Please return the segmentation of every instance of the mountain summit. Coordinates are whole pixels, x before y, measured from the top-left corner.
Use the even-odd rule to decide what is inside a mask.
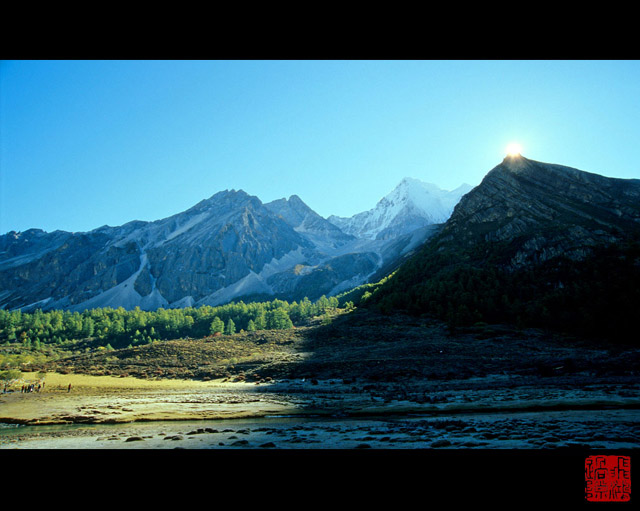
[[[443,223],[449,218],[455,206],[463,195],[472,189],[471,185],[464,184],[452,191],[443,190],[433,184],[423,182],[417,179],[406,177],[398,184],[394,190],[380,200],[373,209],[355,215],[349,218],[331,216],[327,219],[345,232],[360,238],[373,239],[390,239],[428,225]]]
[[[352,235],[346,234],[338,227],[322,217],[314,211],[296,195],[292,195],[287,199],[283,198],[265,204],[265,207],[270,211],[286,221],[290,225],[299,233],[303,233],[309,237],[313,238],[317,243],[328,243],[333,248],[344,245],[346,243],[355,239]]]
[[[479,186],[463,197],[443,229],[441,236],[442,242],[468,246],[486,243],[508,243],[510,247],[501,250],[504,257],[509,257],[509,264],[513,267],[547,260],[558,255],[576,259],[584,257],[592,247],[618,242],[640,231],[640,180],[611,178],[565,166],[535,161],[521,156],[508,156],[488,173]]]

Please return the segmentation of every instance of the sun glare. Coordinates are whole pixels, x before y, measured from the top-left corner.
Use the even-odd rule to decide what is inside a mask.
[[[506,151],[509,156],[515,156],[520,155],[522,149],[521,144],[513,142],[515,143],[511,143],[507,146]]]

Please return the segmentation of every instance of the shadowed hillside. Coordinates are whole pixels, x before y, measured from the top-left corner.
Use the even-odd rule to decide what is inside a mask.
[[[630,341],[635,321],[634,317],[640,305],[640,181],[609,178],[565,167],[537,162],[519,157],[508,157],[488,174],[480,185],[464,196],[441,231],[431,239],[385,283],[379,287],[364,304],[387,313],[402,311],[415,315],[427,313],[446,321],[452,327],[471,325],[477,322],[507,322],[515,325],[551,328],[576,334],[603,337],[617,341]]]
[[[633,348],[585,341],[534,329],[520,330],[504,325],[482,325],[458,330],[454,333],[442,322],[424,317],[418,318],[398,314],[389,316],[362,310],[336,315],[330,320],[317,320],[308,326],[288,330],[249,332],[196,339],[165,341],[132,348],[79,354],[43,365],[39,369],[99,375],[124,375],[145,378],[176,378],[207,379],[226,378],[232,381],[266,382],[277,379],[337,379],[375,382],[464,379],[499,374],[539,377],[543,376],[604,375],[633,375],[640,361],[640,354]]]

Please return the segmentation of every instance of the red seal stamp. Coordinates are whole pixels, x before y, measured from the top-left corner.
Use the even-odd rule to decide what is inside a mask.
[[[631,489],[630,468],[630,457],[618,455],[594,455],[588,456],[585,460],[585,497],[587,501],[598,502],[625,502],[630,500]]]

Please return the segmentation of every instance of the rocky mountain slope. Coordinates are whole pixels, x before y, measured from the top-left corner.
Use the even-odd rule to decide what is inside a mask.
[[[257,198],[240,191],[223,191],[182,213],[154,222],[131,222],[119,227],[105,226],[86,233],[57,233],[31,232],[28,238],[21,233],[9,233],[1,238],[0,286],[3,304],[9,307],[24,306],[36,302],[38,307],[79,309],[106,306],[151,309],[178,303],[189,305],[246,276],[261,270],[271,261],[278,261],[292,253],[304,254],[313,252],[313,244],[297,233],[286,222],[270,213]]]
[[[323,295],[332,295],[366,282],[376,273],[394,267],[434,232],[422,222],[409,223],[402,229],[388,229],[384,235],[374,239],[349,234],[313,211],[296,195],[264,204],[257,198],[242,191],[229,190],[218,193],[183,212],[155,222],[134,221],[118,227],[104,226],[89,232],[73,233],[58,231],[49,234],[36,228],[20,233],[12,231],[0,237],[0,307],[8,309],[21,308],[26,311],[57,308],[81,311],[88,308],[107,307],[141,308],[145,310],[170,307],[217,305],[236,299],[315,299]],[[397,201],[411,202],[402,198],[396,193]]]
[[[481,184],[463,198],[444,227],[438,242],[439,248],[449,245],[464,247],[485,245],[500,248],[505,263],[514,268],[542,262],[561,255],[576,260],[584,258],[592,247],[616,243],[637,235],[640,231],[640,180],[610,178],[564,166],[535,161],[519,156],[508,156],[485,176]]]
[[[347,234],[330,222],[319,215],[309,207],[296,195],[293,195],[288,199],[283,198],[265,204],[266,208],[273,213],[284,220],[298,232],[313,240],[317,247],[325,246],[327,250],[335,249],[355,240],[355,236]]]

